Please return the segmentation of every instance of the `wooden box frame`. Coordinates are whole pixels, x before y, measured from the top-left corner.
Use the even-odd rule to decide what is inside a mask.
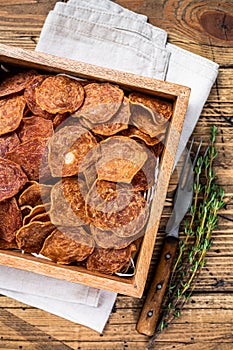
[[[29,254],[24,254],[16,251],[0,250],[0,264],[27,271],[35,272],[40,274],[90,286],[136,297],[141,297],[143,293],[147,277],[161,215],[173,166],[188,102],[190,91],[188,87],[123,72],[100,67],[68,59],[65,59],[50,55],[7,46],[0,44],[0,63],[10,64],[29,69],[33,68],[43,70],[52,73],[64,73],[83,78],[116,83],[123,88],[130,89],[152,95],[164,97],[174,101],[173,114],[166,139],[165,147],[161,158],[159,175],[152,202],[150,215],[145,235],[143,239],[137,259],[135,275],[131,278],[126,277],[110,276],[91,272],[82,267],[76,266],[62,266],[42,258],[37,258]]]

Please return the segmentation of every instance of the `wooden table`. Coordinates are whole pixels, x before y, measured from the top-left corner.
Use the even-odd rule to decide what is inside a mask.
[[[122,0],[116,2],[130,9],[148,15],[150,23],[165,29],[168,33],[170,42],[215,61],[220,65],[219,75],[206,104],[194,133],[198,139],[201,134],[205,140],[208,139],[210,126],[214,123],[218,126],[217,148],[219,153],[215,166],[219,184],[224,187],[225,193],[226,208],[222,210],[219,219],[219,226],[214,232],[212,245],[207,258],[207,264],[198,279],[197,286],[192,298],[184,309],[181,317],[159,336],[154,348],[158,350],[182,349],[193,350],[230,350],[233,346],[233,282],[232,278],[233,254],[233,169],[233,156],[233,31],[233,0],[218,1],[214,0],[201,1],[197,0]],[[119,295],[112,313],[104,331],[101,335],[85,327],[70,322],[43,311],[22,304],[4,296],[0,296],[0,349],[60,349],[96,349],[100,350],[135,349],[140,350],[145,349],[148,338],[136,332],[135,327],[143,301]],[[10,0],[6,1],[0,0],[0,42],[11,45],[29,49],[35,48],[44,21],[48,13],[54,6],[56,0]],[[146,292],[152,276],[152,272],[157,260],[163,237],[163,231],[170,212],[171,204],[168,197],[165,206],[149,275]]]

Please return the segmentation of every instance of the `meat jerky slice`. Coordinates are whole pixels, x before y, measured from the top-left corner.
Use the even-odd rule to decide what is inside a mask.
[[[120,271],[126,264],[130,261],[132,252],[135,248],[134,244],[132,244],[122,249],[113,249],[95,248],[94,252],[88,257],[87,262],[87,269],[93,271],[97,271],[101,273],[108,274],[113,274]]]
[[[31,223],[36,221],[37,222],[48,222],[50,221],[50,217],[48,213],[46,212],[44,213],[38,214],[31,218],[33,219],[30,220],[30,224]]]
[[[16,198],[12,197],[14,198],[7,199],[1,202],[0,203],[0,220],[1,224],[0,227],[0,239],[2,239],[8,242],[12,242],[15,238],[17,230],[21,227],[22,223],[22,217],[21,212],[17,204]]]
[[[20,141],[16,133],[14,132],[12,133],[11,133],[3,135],[0,136],[0,157],[2,158],[6,158],[7,152],[9,152],[14,149],[14,148],[20,144]]]
[[[36,207],[32,208],[28,215],[26,215],[23,219],[23,225],[26,225],[31,222],[32,219],[38,215],[43,213],[47,213],[50,209],[51,205],[50,203],[46,203],[42,205],[37,205]]]
[[[18,129],[17,133],[21,141],[24,142],[29,141],[35,138],[50,138],[53,134],[53,124],[51,120],[47,120],[41,117],[37,116],[30,116],[32,117],[23,118],[20,124],[19,131]]]
[[[70,126],[66,126],[58,130],[51,139],[49,145],[49,166],[53,177],[63,177],[75,175],[85,170],[85,168],[96,161],[97,154],[96,156],[95,150],[97,142],[94,136],[88,131],[79,125],[74,125]]]
[[[37,74],[35,71],[30,70],[30,71],[21,72],[17,74],[13,75],[10,76],[4,79],[0,84],[0,97],[6,96],[15,93],[17,93],[25,89],[31,81]]]
[[[115,134],[123,130],[127,129],[129,121],[130,115],[130,113],[129,100],[125,97],[119,109],[115,115],[107,122],[102,124],[96,125],[91,129],[94,133],[106,136],[110,136]]]
[[[71,208],[71,204],[69,203],[67,198],[65,197],[64,192],[62,181],[58,181],[53,187],[51,191],[51,208],[49,213],[51,222],[56,225],[59,226],[81,226],[85,224],[85,222],[78,215],[74,213],[73,209]]]
[[[36,222],[31,222],[28,224],[24,226],[19,229],[16,235],[16,240],[18,247],[26,252],[31,253],[39,253],[42,247],[45,240],[52,232],[55,228],[55,226],[49,222],[44,222],[44,223],[34,221]]]
[[[131,104],[131,117],[130,122],[139,129],[139,130],[153,138],[165,133],[166,129],[167,129],[168,125],[167,119],[163,118],[163,120],[158,120],[154,118],[153,117],[153,113],[147,108],[142,105],[138,104]]]
[[[21,190],[28,180],[27,177],[19,165],[11,161],[6,159],[0,158],[0,202],[5,199],[13,197],[15,195]]]
[[[86,200],[86,213],[89,218],[92,225],[105,230],[111,230],[116,234],[125,237],[133,236],[140,232],[145,225],[147,221],[149,213],[149,209],[145,199],[140,192],[133,191],[132,186],[127,184],[119,184],[102,181],[96,181],[88,193]]]
[[[93,124],[98,124],[106,122],[112,118],[117,112],[120,107],[124,97],[124,92],[118,86],[107,83],[92,83],[84,86],[85,92],[85,99],[83,104],[81,108],[73,116],[79,117],[83,117],[89,121]]]
[[[50,185],[40,184],[36,182],[32,184],[21,193],[18,200],[19,206],[29,205],[33,207],[46,203],[50,201],[50,194],[52,187],[52,185]]]
[[[15,238],[12,242],[8,242],[2,239],[0,239],[0,249],[5,250],[14,249],[18,249],[18,247]]]
[[[95,164],[90,165],[88,168],[86,168],[83,173],[83,174],[85,178],[85,182],[88,189],[90,189],[95,181],[97,180],[97,173],[96,169]]]
[[[108,230],[103,230],[91,225],[90,227],[91,233],[95,241],[99,247],[107,249],[122,249],[126,247],[132,243],[132,242],[138,238],[138,235],[130,237],[120,237],[116,235],[112,231]],[[140,236],[144,235],[140,232]]]
[[[48,76],[44,75],[38,75],[33,79],[27,87],[24,92],[24,96],[26,100],[28,108],[29,108],[34,115],[37,115],[42,117],[46,119],[52,119],[54,115],[44,110],[37,104],[36,99],[36,90]]]
[[[69,264],[71,263],[85,260],[94,250],[94,241],[92,237],[81,227],[76,228],[72,227],[63,227],[54,230],[51,235],[47,237],[41,250],[40,253],[46,257],[59,264]]]
[[[7,157],[11,160],[20,165],[27,175],[30,180],[39,180],[41,172],[46,169],[42,169],[42,161],[43,157],[46,152],[47,144],[47,139],[43,138],[35,138],[35,139],[22,143],[15,148],[10,152],[7,153]]]
[[[126,182],[130,183],[135,175],[142,167],[147,159],[147,154],[144,148],[135,141],[127,137],[121,136],[113,136],[99,143],[100,149],[100,157],[96,165],[98,175],[98,179],[116,182]]]
[[[134,177],[131,182],[134,189],[134,190],[139,191],[145,191],[152,187],[154,185],[155,181],[155,171],[158,165],[158,161],[154,153],[154,152],[147,148],[147,150],[145,147],[148,157],[144,165],[143,166]]]
[[[26,102],[23,96],[14,96],[12,97],[8,97],[1,100],[0,101],[0,135],[3,135],[16,130],[18,127],[23,117],[23,113],[25,108]]]
[[[154,97],[146,95],[139,93],[131,93],[129,96],[130,102],[143,105],[144,106],[148,109],[151,110],[154,121],[157,124],[163,124],[171,118],[172,114],[173,107],[171,102]]]
[[[159,135],[156,137],[151,138],[149,135],[143,132],[136,127],[134,126],[129,126],[127,130],[123,130],[122,133],[123,136],[128,137],[132,139],[140,140],[144,141],[146,145],[150,146],[154,146],[158,144],[159,142],[163,141],[165,137],[165,133],[164,132]]]
[[[85,204],[85,199],[88,191],[87,187],[85,183],[81,178],[77,177],[70,177],[68,178],[64,178],[62,181],[62,186],[65,198],[68,203],[73,211],[84,223],[88,224],[89,220],[87,216],[86,217]]]
[[[36,88],[36,102],[42,109],[54,114],[58,113],[62,114],[68,112],[72,113],[76,111],[82,104],[84,99],[84,90],[80,83],[77,81],[64,76],[50,76],[43,81],[40,86]]]

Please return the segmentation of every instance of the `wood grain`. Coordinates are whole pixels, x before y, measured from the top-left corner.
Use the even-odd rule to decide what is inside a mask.
[[[201,134],[207,143],[210,127],[214,122],[220,130],[217,140],[218,157],[215,163],[215,167],[219,183],[224,187],[227,206],[221,210],[218,228],[214,231],[212,246],[208,254],[207,263],[197,281],[197,289],[190,301],[186,306],[182,315],[174,324],[159,336],[154,348],[158,350],[231,350],[233,341],[232,337],[233,321],[233,283],[232,279],[233,255],[233,182],[232,159],[233,137],[233,57],[231,24],[222,19],[231,17],[233,13],[233,4],[232,0],[219,1],[215,0],[117,0],[116,2],[131,10],[148,15],[150,23],[167,30],[170,42],[190,51],[213,60],[220,65],[219,76],[213,88],[194,132],[197,141]],[[0,348],[14,350],[18,349],[33,350],[36,343],[41,337],[39,331],[44,333],[43,343],[38,343],[46,349],[52,344],[52,349],[56,349],[60,342],[72,349],[91,350],[145,350],[148,338],[137,334],[135,327],[145,296],[141,299],[127,297],[119,295],[112,314],[102,336],[88,329],[5,297],[0,297]],[[23,48],[34,49],[37,42],[44,21],[48,13],[53,7],[57,0],[9,0],[0,2],[0,42]],[[170,185],[171,190],[168,194],[160,225],[146,288],[147,292],[153,274],[153,270],[157,262],[159,251],[162,245],[164,229],[172,207],[172,179]],[[210,33],[203,20],[208,12],[215,13],[215,20],[220,11],[223,16],[219,23],[212,22],[221,32],[221,39]],[[19,319],[31,326],[27,333],[16,332],[16,327],[20,324]],[[12,314],[11,322],[3,323],[2,309]]]

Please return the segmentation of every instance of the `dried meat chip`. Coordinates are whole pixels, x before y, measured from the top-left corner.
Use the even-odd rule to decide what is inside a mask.
[[[12,242],[15,238],[17,230],[21,227],[22,223],[22,217],[21,212],[17,204],[17,202],[15,198],[14,197],[0,202],[0,223],[1,221],[0,230],[0,239],[2,239],[8,242]]]
[[[11,133],[3,135],[0,136],[0,157],[2,158],[6,158],[7,152],[9,152],[14,149],[14,148],[20,144],[20,141],[16,133],[14,132],[12,133]]]
[[[107,249],[121,249],[126,247],[131,244],[134,240],[138,238],[138,235],[130,237],[120,237],[114,234],[114,232],[110,230],[103,230],[91,225],[90,227],[91,233],[95,241],[99,247]],[[140,233],[141,237],[144,233]]]
[[[155,181],[156,170],[158,166],[158,160],[153,151],[148,148],[146,150],[148,157],[142,168],[135,175],[131,183],[134,189],[134,190],[141,191],[145,191],[152,187],[154,185]]]
[[[89,191],[86,200],[85,209],[86,207],[86,213],[92,225],[105,230],[105,229],[113,231],[114,233],[123,237],[133,236],[137,234],[142,230],[146,223],[148,218],[149,212],[148,204],[141,193],[137,191],[134,191],[132,186],[128,184],[116,183],[97,180]]]
[[[108,122],[96,125],[91,129],[94,133],[106,136],[110,136],[115,134],[123,130],[127,129],[129,121],[130,115],[130,108],[128,99],[125,97],[122,104],[117,112]]]
[[[15,238],[12,242],[8,242],[2,239],[0,239],[0,249],[5,250],[14,249],[18,249],[18,247]]]
[[[38,88],[47,77],[46,75],[38,75],[33,79],[27,87],[24,92],[24,96],[26,100],[27,104],[28,107],[33,114],[36,115],[40,116],[46,119],[52,119],[54,115],[55,114],[50,113],[45,110],[44,110],[37,104],[36,99],[36,88]]]
[[[0,202],[5,199],[13,197],[15,195],[21,190],[28,180],[26,175],[18,164],[6,159],[0,158]]]
[[[86,217],[85,204],[85,200],[88,190],[88,189],[85,183],[81,178],[77,177],[67,177],[69,178],[64,178],[62,181],[62,185],[63,191],[65,198],[72,210],[74,214],[76,214],[84,223],[88,224],[89,220],[87,216]]]
[[[151,138],[149,135],[143,132],[136,127],[134,126],[129,126],[127,130],[123,130],[122,133],[123,136],[128,137],[132,139],[140,140],[144,141],[146,145],[150,146],[154,146],[163,141],[165,137],[165,133],[162,133],[156,137]]]
[[[7,153],[7,157],[11,160],[20,165],[27,175],[30,180],[39,180],[41,172],[45,171],[45,167],[41,165],[43,157],[46,152],[47,144],[48,140],[44,138],[34,138],[34,139],[20,144],[10,152]]]
[[[60,113],[60,114],[68,112],[72,113],[76,111],[82,104],[84,99],[84,90],[80,83],[75,80],[65,76],[50,76],[43,81],[40,86],[36,88],[36,102],[42,109],[54,114]]]
[[[132,252],[135,248],[136,247],[132,244],[122,249],[113,249],[95,248],[94,252],[88,257],[87,262],[87,270],[93,271],[97,271],[104,274],[113,274],[120,271],[126,264],[130,261]]]
[[[23,96],[14,96],[12,97],[8,97],[1,100],[0,101],[0,135],[3,135],[16,130],[18,127],[23,117],[23,113],[25,108],[26,102]]]
[[[49,212],[51,205],[50,203],[44,203],[46,204],[38,205],[37,206],[32,208],[28,215],[24,216],[23,221],[23,225],[26,225],[31,222],[31,220],[35,217],[40,214]]]
[[[99,143],[100,151],[100,157],[96,163],[96,167],[98,175],[98,179],[116,182],[126,182],[130,183],[135,175],[142,167],[147,159],[147,154],[144,147],[140,145],[135,141],[127,137],[121,136],[113,136]]]
[[[50,194],[52,187],[52,185],[41,184],[36,182],[34,183],[33,183],[21,193],[18,200],[19,206],[29,205],[33,207],[46,203],[50,201]]]
[[[84,175],[85,180],[87,188],[90,189],[95,181],[97,180],[97,173],[96,169],[95,164],[91,164],[88,168],[85,169],[83,173]]]
[[[85,170],[85,168],[96,161],[96,156],[95,150],[97,142],[94,136],[88,131],[79,125],[73,125],[71,126],[66,126],[58,130],[53,136],[50,141],[49,146],[49,165],[51,170],[52,176],[57,177],[63,177],[75,175]]]
[[[37,116],[30,116],[32,117],[23,118],[21,122],[18,130],[17,133],[21,141],[24,142],[29,141],[35,138],[50,138],[53,134],[53,123],[51,120],[47,120],[41,117]]]
[[[106,122],[112,118],[117,112],[120,107],[124,97],[124,92],[118,86],[107,83],[92,83],[84,86],[85,94],[85,98],[84,102],[82,106],[73,116],[79,117],[83,117],[89,121],[93,124]]]
[[[50,221],[50,217],[48,213],[46,212],[44,213],[38,214],[31,218],[30,223],[33,222],[48,222]]]
[[[31,222],[28,224],[24,226],[19,229],[16,235],[16,241],[19,248],[26,252],[31,253],[39,253],[42,247],[45,240],[52,232],[55,228],[55,226],[49,222],[38,222],[34,221],[36,222]]]
[[[58,128],[61,125],[65,126],[64,125],[64,123],[70,115],[69,113],[64,113],[62,114],[58,114],[54,117],[53,122],[53,126],[54,130]]]
[[[63,185],[62,181],[58,181],[53,187],[51,191],[51,208],[49,212],[51,222],[56,225],[59,226],[81,226],[85,224],[85,222],[78,215],[74,213],[73,208],[72,210],[71,205],[68,201],[69,197],[68,195],[68,199],[65,197]]]
[[[153,115],[150,110],[149,110],[142,105],[136,104],[131,104],[131,117],[130,122],[135,126],[141,131],[146,134],[150,136],[151,138],[158,137],[166,132],[168,125],[167,119],[164,119],[164,122],[158,121],[153,118]]]
[[[15,93],[17,93],[25,89],[31,81],[37,74],[35,71],[31,70],[30,71],[20,72],[20,73],[9,76],[3,80],[0,84],[0,97],[6,96]]]
[[[92,237],[81,227],[74,228],[66,227],[60,227],[59,229],[55,229],[50,236],[47,237],[40,252],[44,256],[59,264],[68,264],[85,260],[94,250],[94,241]]]
[[[166,100],[163,100],[159,98],[146,95],[139,93],[131,93],[129,96],[130,102],[143,105],[145,107],[151,111],[154,121],[157,124],[163,124],[170,119],[172,115],[173,109],[172,103]]]

